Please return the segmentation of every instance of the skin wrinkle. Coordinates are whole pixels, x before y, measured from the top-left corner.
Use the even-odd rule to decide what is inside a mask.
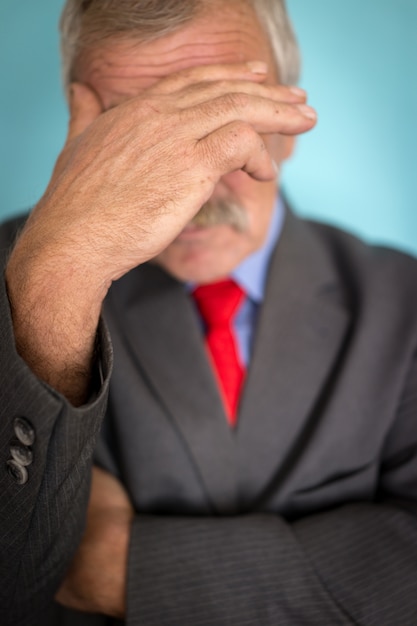
[[[91,50],[82,57],[82,65],[78,67],[79,79],[89,85],[97,94],[105,110],[112,108],[151,87],[163,77],[202,65],[225,64],[257,60],[267,62],[270,71],[262,82],[265,86],[278,84],[271,47],[263,29],[251,8],[233,6],[233,10],[226,11],[220,28],[207,16],[200,16],[192,22],[162,38],[146,42],[130,41],[125,39],[108,41],[99,49]],[[243,258],[263,244],[268,228],[276,191],[276,182],[261,183],[252,179],[243,171],[235,171],[222,178],[215,188],[211,203],[221,200],[224,206],[230,203],[230,211],[225,209],[223,220],[220,206],[213,210],[213,216],[203,214],[211,210],[207,207],[202,209],[203,213],[196,219],[211,226],[199,229],[194,239],[191,235],[192,227],[186,231],[186,237],[180,236],[158,256],[157,261],[171,273],[181,279],[187,279],[190,271],[194,280],[197,274],[219,276],[225,274]],[[279,163],[291,153],[293,140],[277,135],[263,137],[271,156]],[[236,221],[236,206],[240,207],[241,214]]]
[[[105,110],[109,110],[131,98],[136,96],[137,90],[130,91],[126,90],[124,91],[115,89],[113,89],[114,102],[109,103]],[[213,81],[213,90],[207,89],[207,99],[214,98],[216,97],[216,93],[220,93],[219,87],[221,88],[223,84],[221,80],[219,81]],[[245,93],[244,89],[245,89],[244,81],[240,80],[235,82],[236,90],[236,94],[238,94],[238,84],[242,84],[242,93]],[[260,94],[260,97],[264,97],[268,98],[270,94],[268,89],[272,86],[265,83],[264,87],[266,90],[264,95]],[[187,88],[188,91],[196,90],[200,85],[189,85]],[[158,80],[155,76],[155,83]]]
[[[79,407],[88,395],[86,381],[79,373],[90,368],[95,334],[103,301],[111,283],[136,266],[155,258],[172,276],[204,283],[223,277],[263,243],[269,226],[277,188],[271,158],[281,161],[290,155],[293,138],[283,137],[282,132],[303,133],[314,125],[296,109],[296,102],[305,98],[294,97],[287,88],[272,89],[263,99],[261,83],[276,84],[272,51],[265,44],[265,32],[249,9],[242,26],[242,14],[228,13],[221,21],[228,33],[246,31],[242,37],[218,35],[216,20],[196,20],[169,36],[135,46],[125,41],[101,49],[94,57],[94,73],[86,55],[79,69],[81,80],[69,92],[70,118],[66,143],[58,159],[46,191],[31,214],[6,267],[7,287],[12,304],[17,350],[37,375]],[[249,223],[243,232],[224,224],[185,231],[198,210],[209,198],[235,202],[244,208]],[[166,67],[166,49],[177,49],[166,79],[158,87],[146,74],[144,53],[151,53],[157,68],[150,66],[147,73],[158,74]],[[105,107],[118,104],[114,91],[131,92],[135,97],[104,114]],[[269,68],[268,74],[252,72],[246,63],[256,61]],[[282,99],[283,123],[277,122],[273,110]],[[110,74],[126,71],[125,80],[108,78]],[[161,114],[152,113],[149,104],[160,106]],[[266,142],[268,154],[258,149],[261,140]],[[76,373],[70,382],[64,374],[69,370]],[[210,39],[202,40],[202,33],[215,33]],[[237,87],[233,77],[246,82]],[[201,66],[202,55],[210,67]],[[223,108],[221,119],[213,118]],[[224,66],[224,56],[232,65]],[[182,75],[171,76],[184,68]]]
[[[173,59],[168,62],[157,62],[153,50],[147,51],[143,49],[143,45],[148,45],[152,48],[153,41],[147,42],[133,41],[130,46],[127,40],[117,41],[116,47],[111,40],[105,43],[106,51],[110,45],[115,49],[119,47],[124,48],[125,54],[121,53],[117,61],[106,59],[106,55],[102,48],[94,48],[82,53],[82,61],[84,65],[89,65],[89,76],[94,76],[105,68],[117,67],[117,75],[109,74],[108,78],[120,80],[129,76],[130,68],[134,67],[143,70],[143,76],[150,78],[155,76],[160,78],[170,73],[170,68],[178,64],[178,57],[182,57],[183,63],[176,67],[175,71],[199,65],[211,63],[211,56],[192,53],[196,46],[195,42],[169,45],[163,52],[158,51],[158,61],[167,57]],[[233,62],[244,60],[245,56],[251,59],[251,47],[255,50],[252,58],[259,56],[260,42],[253,35],[253,22],[249,19],[245,22],[246,31],[243,27],[238,29],[226,29],[220,32],[213,33],[209,30],[201,29],[201,35],[197,47],[207,48],[216,46],[218,55],[222,46],[233,47],[234,51]],[[135,48],[140,49],[140,53],[143,58],[149,57],[149,62],[143,64],[139,60],[132,65],[129,61],[130,57]],[[271,51],[269,43],[263,36],[260,41],[264,53],[271,56]],[[224,56],[219,55],[219,63],[227,63],[232,62],[231,55],[225,54]],[[150,76],[148,72],[152,72],[158,67],[160,73]],[[164,39],[172,39],[178,33],[174,32]],[[236,50],[240,46],[241,51],[237,59]],[[260,33],[264,33],[259,25]],[[82,76],[76,79],[82,80]],[[127,63],[123,59],[127,59]]]
[[[149,19],[146,7],[137,2],[134,10],[127,15],[120,14],[116,3],[111,7],[98,2],[92,13],[76,18],[75,23],[71,19],[71,11],[64,12],[61,30],[63,37],[64,71],[66,82],[70,79],[76,80],[74,73],[74,63],[80,53],[89,48],[97,48],[105,42],[110,44],[116,40],[125,41],[133,37],[137,42],[148,43],[172,35],[196,21],[201,22],[201,32],[205,35],[213,16],[217,17],[220,11],[223,18],[218,28],[226,28],[229,16],[238,16],[246,31],[250,30],[254,22],[262,29],[264,42],[273,52],[273,63],[279,65],[281,61],[286,64],[286,52],[287,44],[292,51],[294,42],[291,38],[290,26],[280,24],[281,8],[275,16],[275,9],[263,5],[257,6],[256,0],[230,0],[226,3],[218,0],[210,1],[200,0],[192,2],[185,0],[179,8],[175,2],[175,9],[169,3],[160,8],[161,12],[152,4],[153,17]],[[297,60],[292,53],[292,81],[297,83]],[[275,51],[276,37],[281,38],[280,32],[284,28],[284,49],[280,46]],[[286,71],[286,82],[290,79]],[[271,18],[273,23],[271,33]],[[272,42],[268,41],[272,37]]]
[[[13,315],[17,348],[36,374],[78,406],[89,397],[88,382],[82,372],[90,372],[100,311],[110,284],[140,264],[154,258],[170,273],[186,280],[209,282],[225,275],[262,244],[268,231],[277,187],[270,154],[280,162],[290,155],[293,139],[280,135],[283,129],[305,132],[314,124],[296,113],[292,105],[283,106],[282,124],[273,114],[276,100],[295,102],[287,89],[270,89],[271,97],[255,99],[262,88],[255,89],[255,95],[240,98],[232,77],[240,77],[249,84],[276,83],[271,54],[265,47],[265,37],[252,13],[251,36],[227,42],[223,36],[221,50],[215,45],[177,46],[175,63],[169,66],[170,72],[200,64],[202,56],[217,67],[225,55],[230,62],[257,60],[269,65],[269,76],[250,73],[247,66],[212,68],[202,67],[168,80],[148,93],[141,91],[157,81],[145,76],[141,51],[152,52],[159,73],[166,65],[165,47],[192,41],[201,42],[201,22],[190,24],[172,36],[150,44],[114,46],[101,53],[101,60],[113,61],[113,65],[96,64],[94,74],[84,65],[85,84],[72,85],[68,137],[45,195],[29,217],[29,230],[22,235],[8,265],[6,278],[12,302],[18,303]],[[97,515],[93,525],[103,523],[99,544],[94,543],[95,531],[82,544],[63,594],[70,606],[87,610],[123,618],[126,597],[125,578],[130,523],[121,520],[120,534],[104,515]],[[220,206],[222,201],[235,202],[244,208],[247,224],[243,230],[223,224],[184,232],[199,207],[210,198]],[[120,104],[114,92],[132,90],[136,98],[103,115],[103,107]],[[214,121],[209,112],[217,115],[221,107],[211,93],[212,81],[223,96],[223,116]],[[126,51],[131,55],[124,80],[108,77],[127,62]],[[238,30],[242,12],[234,16],[226,12],[230,32]],[[150,114],[149,104],[159,102],[161,114]],[[194,96],[202,101],[199,117],[193,109]],[[259,142],[265,141],[268,153],[259,150]],[[211,28],[216,33],[216,22],[211,20]],[[196,95],[188,87],[197,85]]]
[[[176,67],[175,72],[194,66],[210,64],[211,55],[193,54],[192,49],[196,46],[189,46],[190,50],[186,55],[184,52],[184,59],[178,68],[178,61],[174,60],[169,63],[161,63],[147,64],[139,62],[131,66],[125,64],[121,65],[102,59],[97,59],[97,66],[94,68],[94,61],[89,75],[93,77],[98,74],[102,74],[103,66],[107,68],[108,78],[119,80],[123,80],[130,77],[132,71],[139,69],[143,70],[143,76],[147,78],[154,78],[159,79],[171,73],[169,68]],[[232,56],[226,53],[223,55],[219,55],[219,63],[226,64],[232,62]],[[233,56],[233,62],[244,61],[244,55],[240,55],[240,59]],[[153,74],[156,68],[160,71],[156,74]],[[187,55],[193,60],[191,65]],[[114,70],[118,73],[113,74],[109,72]]]

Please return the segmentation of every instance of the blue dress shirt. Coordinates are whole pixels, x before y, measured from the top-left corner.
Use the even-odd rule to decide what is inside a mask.
[[[231,277],[245,292],[247,296],[237,312],[234,323],[239,352],[243,363],[247,366],[251,357],[252,341],[259,310],[264,297],[267,274],[272,254],[281,233],[284,221],[285,211],[283,200],[278,196],[275,204],[267,237],[263,246],[249,256],[232,272]]]
[[[241,360],[246,367],[249,363],[251,354],[252,342],[259,309],[264,297],[267,274],[272,254],[282,230],[285,213],[284,204],[282,198],[278,196],[274,206],[270,227],[265,242],[261,248],[250,255],[232,272],[231,277],[246,293],[246,297],[237,312],[234,321],[234,326]],[[190,292],[195,285],[187,283],[187,288]]]

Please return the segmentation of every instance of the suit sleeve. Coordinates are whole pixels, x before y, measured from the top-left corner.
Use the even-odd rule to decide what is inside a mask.
[[[257,513],[232,517],[171,517],[138,515],[133,524],[128,579],[128,626],[172,626],[190,624],[197,626],[220,624],[237,625],[333,626],[342,625],[379,626],[411,626],[417,624],[417,362],[414,361],[407,379],[401,403],[382,455],[379,494],[375,502],[352,503],[291,522],[277,515]]]
[[[46,616],[53,597],[81,537],[88,499],[91,459],[107,401],[108,379],[111,367],[111,349],[106,330],[102,325],[98,331],[98,339],[101,367],[104,380],[91,402],[79,408],[74,408],[59,394],[35,376],[16,352],[9,305],[2,272],[1,271],[0,294],[0,488],[0,625],[5,626],[28,626],[47,622]]]

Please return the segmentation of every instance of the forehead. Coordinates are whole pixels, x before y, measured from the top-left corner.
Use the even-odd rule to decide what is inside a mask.
[[[104,107],[108,108],[136,95],[163,77],[187,68],[199,65],[242,62],[252,60],[263,60],[273,65],[272,55],[269,41],[253,9],[245,3],[228,3],[227,9],[219,7],[217,11],[212,10],[198,16],[175,32],[150,41],[124,40],[117,39],[83,52],[82,58],[77,65],[76,78],[80,81],[90,84],[101,97]]]

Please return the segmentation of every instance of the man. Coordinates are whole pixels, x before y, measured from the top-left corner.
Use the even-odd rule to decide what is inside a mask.
[[[276,167],[291,155],[295,135],[312,129],[316,119],[301,90],[286,86],[296,81],[297,57],[283,2],[263,0],[136,2],[67,1],[62,22],[64,65],[69,84],[70,121],[68,138],[45,194],[29,218],[8,259],[5,275],[12,316],[3,297],[5,355],[2,370],[11,370],[4,389],[5,430],[23,428],[27,436],[7,463],[14,476],[2,476],[15,510],[8,504],[4,536],[18,537],[5,556],[12,562],[6,618],[12,623],[42,623],[58,585],[57,602],[83,613],[71,613],[74,623],[106,623],[106,615],[134,624],[318,624],[413,625],[417,614],[416,427],[417,265],[399,253],[371,248],[332,228],[298,221],[277,196]],[[85,533],[64,580],[64,574],[80,534],[92,447],[104,411],[106,416],[97,450]],[[209,317],[220,310],[231,287],[233,301],[228,321],[219,329]],[[107,410],[106,393],[111,366],[110,338],[100,320],[101,308],[115,354]]]

